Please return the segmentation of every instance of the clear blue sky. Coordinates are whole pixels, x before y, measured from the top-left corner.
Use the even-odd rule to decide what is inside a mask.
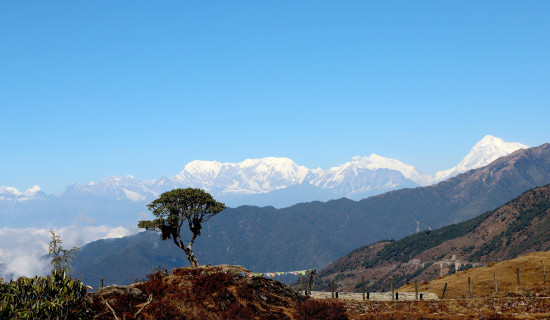
[[[429,173],[455,166],[476,142],[488,134],[534,146],[550,141],[550,1],[127,1],[0,1],[0,184],[25,189],[37,183],[48,193],[57,193],[73,182],[86,183],[113,175],[131,174],[142,180],[178,173],[188,162],[195,159],[234,162],[268,156],[284,156],[310,168],[339,165],[354,156],[375,153],[403,161]]]

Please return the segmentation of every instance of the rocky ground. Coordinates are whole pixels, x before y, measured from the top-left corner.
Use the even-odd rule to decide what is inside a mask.
[[[377,319],[407,319],[411,320],[428,319],[449,319],[453,320],[474,319],[550,319],[550,298],[540,298],[510,297],[508,298],[488,298],[466,299],[449,299],[434,301],[377,301],[361,302],[347,301],[346,304],[350,319],[358,320]]]
[[[545,288],[525,290],[502,291],[496,296],[477,297],[472,299],[440,299],[425,292],[425,299],[421,301],[414,300],[414,293],[400,293],[401,300],[391,301],[391,294],[371,294],[370,300],[363,302],[361,293],[349,294],[339,293],[339,299],[332,299],[329,292],[313,292],[312,297],[308,298],[280,282],[260,277],[252,277],[242,276],[249,271],[239,266],[211,266],[196,268],[179,268],[172,270],[171,274],[159,272],[148,276],[148,280],[129,286],[112,286],[101,289],[89,296],[90,304],[96,315],[94,319],[199,319],[204,320],[239,319],[332,320],[407,319],[550,319],[550,298],[546,294]]]
[[[306,300],[306,298],[282,283],[261,277],[255,277],[249,278],[241,275],[249,271],[239,266],[208,266],[196,268],[177,268],[172,270],[171,274],[159,272],[148,276],[148,280],[129,286],[111,286],[103,288],[90,295],[91,304],[96,314],[96,319],[113,319],[117,318],[136,319],[202,319],[206,320],[231,319],[296,319],[295,313]]]

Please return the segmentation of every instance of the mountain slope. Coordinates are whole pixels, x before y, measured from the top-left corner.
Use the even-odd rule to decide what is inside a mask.
[[[355,250],[332,264],[320,273],[318,285],[326,287],[331,277],[337,279],[340,286],[352,290],[358,287],[362,275],[369,279],[368,285],[370,290],[387,290],[392,276],[398,286],[414,280],[424,281],[454,272],[465,266],[474,266],[513,258],[530,252],[550,249],[550,185],[547,186],[533,189],[497,209],[462,223],[447,226],[436,230],[420,232],[397,241],[381,242]]]
[[[194,247],[200,263],[219,264],[238,264],[257,272],[284,271],[311,268],[321,268],[355,248],[383,239],[403,237],[414,233],[419,229],[437,228],[474,217],[488,210],[500,206],[529,189],[550,183],[550,143],[539,147],[517,151],[511,155],[500,159],[486,167],[470,171],[433,186],[398,190],[359,201],[344,199],[322,202],[301,203],[284,209],[247,206],[228,209],[209,221]],[[128,247],[110,257],[111,261],[125,259],[124,250],[130,250],[141,257],[132,258],[143,262],[148,261],[150,269],[166,260],[147,260],[142,256],[152,256],[152,246],[135,246],[142,232],[134,241],[127,242]],[[93,268],[93,263],[82,260],[89,268]],[[165,242],[159,249],[173,244]],[[138,264],[127,263],[138,269]],[[115,244],[123,240],[113,240]],[[87,250],[85,245],[83,253]]]

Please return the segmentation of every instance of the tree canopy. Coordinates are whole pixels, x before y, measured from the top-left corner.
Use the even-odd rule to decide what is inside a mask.
[[[162,240],[172,239],[174,243],[186,253],[188,259],[193,267],[199,266],[198,262],[192,251],[192,245],[196,237],[200,235],[203,223],[226,208],[224,204],[217,201],[208,193],[200,189],[190,188],[185,189],[176,189],[165,192],[157,199],[146,205],[157,219],[139,221],[138,227],[148,230],[154,230],[160,232]],[[182,236],[182,228],[187,225],[191,233],[189,244],[185,246]]]

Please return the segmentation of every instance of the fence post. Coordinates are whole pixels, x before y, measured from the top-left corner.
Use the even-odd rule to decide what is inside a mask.
[[[543,275],[543,283],[546,283],[546,278],[545,265],[543,261],[541,261],[542,265]]]
[[[103,288],[104,284],[104,280],[102,276],[100,279],[100,288]]]
[[[311,291],[313,284],[313,280],[316,273],[316,269],[311,269],[309,273],[309,280],[307,288],[306,295],[311,296]]]
[[[447,287],[447,283],[445,283],[444,286],[442,294],[441,299],[444,299],[445,294]],[[421,296],[422,298],[422,295]]]
[[[496,272],[494,274],[494,283],[495,293],[498,293],[498,286]]]
[[[331,286],[330,284],[331,288],[331,298],[334,299],[334,289],[333,278],[331,278]]]
[[[362,296],[364,302],[365,299],[365,291],[364,280],[364,276],[362,276],[362,283],[361,281],[362,285]]]
[[[520,286],[520,281],[519,268],[516,269],[517,275],[517,285]]]
[[[393,301],[395,297],[394,292],[394,281],[392,276],[391,281],[391,287],[392,301]]]
[[[418,284],[416,279],[415,282],[415,300],[418,300]]]
[[[470,277],[468,277],[468,281],[469,291],[470,298],[473,298],[471,285],[471,281]]]

